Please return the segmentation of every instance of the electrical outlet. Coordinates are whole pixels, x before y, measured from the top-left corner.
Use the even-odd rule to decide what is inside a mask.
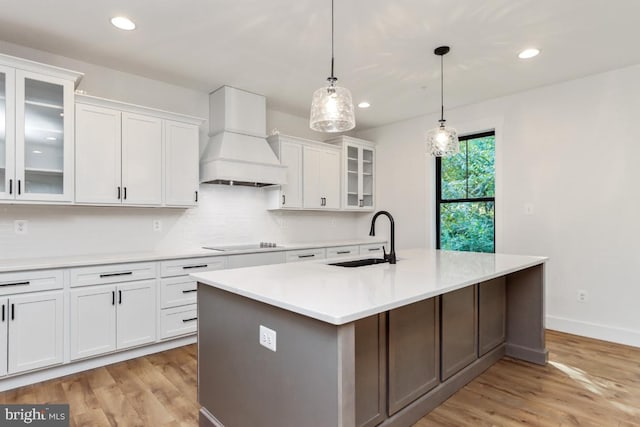
[[[153,231],[158,232],[162,231],[162,225],[161,220],[153,220]]]
[[[588,292],[585,290],[579,290],[577,296],[577,301],[582,303],[587,302],[588,298]]]
[[[15,220],[14,223],[14,230],[16,234],[28,234],[28,221],[26,220]]]
[[[260,324],[259,331],[259,343],[263,346],[276,353],[276,331],[268,328]]]

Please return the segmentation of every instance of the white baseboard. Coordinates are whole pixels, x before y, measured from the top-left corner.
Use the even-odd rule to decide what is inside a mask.
[[[546,328],[549,329],[592,338],[612,342],[636,347],[640,347],[640,331],[622,328],[613,327],[594,323],[581,321],[548,315],[546,317]]]
[[[195,343],[197,342],[197,335],[191,335],[185,337],[127,350],[93,358],[56,366],[24,374],[20,374],[0,380],[0,391],[4,391],[19,387],[69,375],[75,373],[92,369],[159,352]]]

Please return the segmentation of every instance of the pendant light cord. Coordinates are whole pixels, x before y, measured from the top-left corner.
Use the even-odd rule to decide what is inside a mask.
[[[444,124],[444,107],[443,102],[444,104],[444,99],[443,90],[444,92],[443,85],[443,56],[445,55],[441,55],[441,104],[441,118],[440,122]]]
[[[336,79],[335,80],[334,71],[334,0],[331,0],[331,74],[330,81],[332,85],[333,85]]]

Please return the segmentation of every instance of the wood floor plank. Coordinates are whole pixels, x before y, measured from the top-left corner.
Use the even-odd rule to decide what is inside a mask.
[[[416,423],[414,427],[554,426],[581,427],[640,426],[640,349],[547,330],[547,345],[550,351],[550,363],[545,367],[505,357]],[[88,427],[126,427],[130,426],[197,427],[199,406],[197,402],[197,345],[184,347],[1,393],[0,403],[70,403],[71,426]]]

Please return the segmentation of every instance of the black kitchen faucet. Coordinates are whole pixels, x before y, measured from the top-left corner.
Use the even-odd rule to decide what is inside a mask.
[[[385,254],[383,246],[384,259],[391,264],[396,264],[395,243],[395,227],[394,220],[392,216],[389,212],[385,211],[379,211],[374,214],[371,222],[371,226],[369,236],[375,236],[375,222],[379,215],[384,215],[389,218],[391,231],[390,232],[390,245],[391,245],[389,254]]]

